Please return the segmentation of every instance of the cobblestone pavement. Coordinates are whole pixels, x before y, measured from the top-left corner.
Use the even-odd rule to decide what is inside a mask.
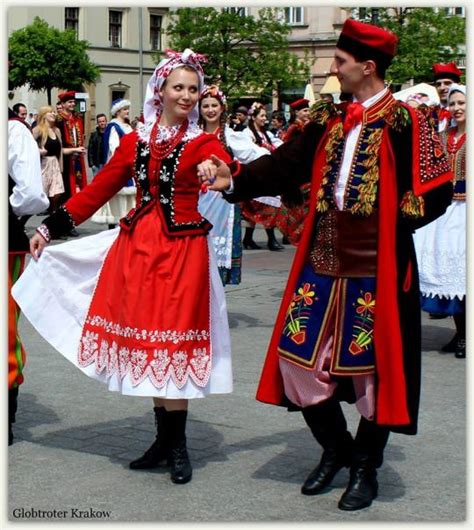
[[[8,517],[10,521],[62,520],[140,522],[374,522],[463,522],[466,517],[466,362],[437,350],[453,336],[453,320],[423,320],[423,379],[419,434],[415,436],[392,435],[386,450],[385,462],[379,473],[380,490],[378,498],[369,509],[351,513],[339,511],[336,505],[349,477],[346,470],[339,472],[330,491],[317,497],[306,497],[300,494],[301,483],[319,460],[320,451],[299,413],[259,403],[254,397],[266,349],[294,250],[287,246],[283,252],[245,251],[242,285],[226,287],[233,347],[234,391],[231,395],[215,396],[190,403],[188,430],[188,446],[194,469],[193,481],[183,486],[172,485],[166,468],[147,473],[128,470],[128,462],[142,453],[154,438],[152,400],[109,393],[105,386],[85,376],[40,338],[24,318],[20,326],[28,356],[24,383],[21,388],[14,444],[8,450]],[[352,407],[343,405],[353,433],[358,420]],[[96,232],[100,226],[89,222],[79,228],[82,235]],[[264,241],[264,231],[257,230],[257,241]]]

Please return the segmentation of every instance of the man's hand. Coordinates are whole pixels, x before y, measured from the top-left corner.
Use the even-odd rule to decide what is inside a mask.
[[[48,244],[44,238],[38,233],[35,233],[30,240],[30,252],[34,260],[38,261],[39,257],[40,257],[43,250]]]
[[[211,155],[211,159],[205,161],[198,165],[198,176],[200,177],[201,181],[209,190],[216,191],[225,191],[229,189],[231,184],[231,175],[230,168],[220,159],[214,155]]]

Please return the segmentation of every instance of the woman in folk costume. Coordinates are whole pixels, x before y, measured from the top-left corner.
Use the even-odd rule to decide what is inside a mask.
[[[192,469],[187,452],[185,432],[188,400],[214,393],[232,392],[230,341],[224,294],[208,232],[212,226],[197,210],[200,185],[197,174],[204,167],[200,163],[215,152],[230,162],[230,157],[216,137],[204,133],[198,126],[198,98],[203,86],[202,57],[188,49],[181,53],[170,51],[157,67],[148,84],[144,109],[145,126],[124,137],[109,163],[100,171],[89,186],[44,221],[30,241],[34,261],[27,269],[23,281],[16,285],[13,295],[37,330],[62,354],[89,376],[107,384],[109,389],[127,395],[153,397],[158,435],[144,455],[130,464],[131,469],[153,468],[164,462],[171,465],[171,481],[184,484],[191,479]],[[137,204],[120,223],[118,228],[43,250],[47,242],[87,219],[122,188],[132,175],[137,189]]]
[[[304,222],[308,215],[310,196],[310,183],[305,183],[293,191],[282,196],[282,205],[277,220],[277,227],[285,236],[284,241],[297,246],[302,234],[304,226]],[[302,134],[305,126],[310,122],[310,103],[308,99],[303,98],[295,101],[290,104],[290,108],[292,113],[292,120],[288,129],[283,137],[283,141],[286,142],[293,140]]]
[[[241,237],[241,218],[240,207],[229,203],[223,199],[221,193],[210,191],[201,194],[199,201],[199,210],[203,216],[211,222],[213,227],[210,233],[213,241],[220,273],[224,284],[239,284],[241,279],[242,244]],[[226,96],[217,86],[213,85],[206,88],[201,95],[200,104],[201,124],[205,132],[216,135],[230,155],[244,163],[249,162],[268,153],[264,147],[260,147],[245,137],[242,133],[232,130],[226,123]]]
[[[283,250],[284,247],[277,242],[274,232],[281,202],[279,197],[266,197],[261,196],[251,201],[247,201],[242,204],[242,214],[245,220],[246,229],[243,241],[244,248],[249,249],[260,249],[253,239],[253,234],[256,223],[262,224],[266,230],[268,242],[267,245],[269,250],[276,251]],[[248,127],[241,132],[246,136],[249,140],[266,149],[268,154],[272,152],[284,142],[265,129],[267,118],[265,107],[260,103],[254,102],[251,106],[248,112],[249,118]]]
[[[133,129],[129,122],[130,105],[130,101],[125,99],[118,99],[113,102],[110,111],[112,118],[105,130],[103,140],[103,149],[104,159],[100,162],[104,165],[110,160],[124,135],[131,133]],[[98,223],[107,223],[113,229],[116,225],[135,205],[136,189],[132,177],[121,190],[109,201],[98,210],[92,217],[92,221]]]
[[[466,186],[465,176],[466,166],[466,89],[464,85],[451,84],[448,96],[448,108],[457,125],[441,132],[441,139],[448,157],[454,177],[454,191],[452,203],[443,215],[414,234],[420,273],[420,289],[422,296],[422,309],[428,313],[453,316],[456,328],[456,332],[452,340],[440,349],[445,352],[454,353],[456,358],[464,358],[466,346],[466,309],[465,304],[466,284],[466,204],[465,200]]]

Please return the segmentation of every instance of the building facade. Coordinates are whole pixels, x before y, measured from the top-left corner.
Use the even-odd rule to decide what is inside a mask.
[[[86,134],[95,128],[95,115],[102,112],[108,114],[112,101],[122,96],[131,101],[131,117],[140,115],[147,82],[155,67],[155,62],[152,55],[163,51],[169,46],[165,32],[170,15],[177,8],[155,7],[119,7],[97,6],[71,7],[45,6],[15,7],[8,8],[7,16],[8,34],[32,23],[37,15],[50,25],[62,30],[69,28],[75,30],[79,39],[88,41],[90,45],[88,52],[91,60],[99,66],[102,75],[96,84],[84,87],[84,99],[79,108],[84,111]],[[289,50],[301,58],[306,57],[311,65],[310,78],[307,82],[311,84],[314,93],[318,94],[327,80],[336,42],[343,24],[349,15],[348,11],[339,7],[294,6],[281,8],[281,18],[291,25],[291,32],[288,40]],[[46,93],[29,92],[27,86],[15,90],[9,105],[22,101],[31,112],[47,103]],[[273,107],[303,96],[305,85],[278,95],[273,101]],[[258,16],[259,7],[227,7],[241,15]],[[465,16],[464,8],[445,8],[453,10],[452,16]],[[53,94],[54,99],[57,94],[57,89]],[[373,16],[376,10],[372,8]]]
[[[118,98],[125,98],[131,101],[131,118],[140,115],[147,82],[154,70],[156,64],[151,55],[166,49],[165,25],[168,16],[169,8],[152,7],[99,7],[92,6],[76,7],[64,7],[54,6],[32,7],[10,7],[7,14],[8,34],[32,23],[37,16],[45,20],[48,24],[61,30],[72,29],[77,33],[78,38],[89,42],[88,54],[92,62],[99,66],[101,74],[96,84],[84,86],[83,101],[78,108],[84,113],[86,134],[95,128],[95,115],[102,112],[108,116],[112,101]],[[22,101],[31,112],[48,103],[46,93],[29,91],[27,86],[15,89],[10,105]],[[54,106],[58,92],[69,87],[58,87],[52,94]]]

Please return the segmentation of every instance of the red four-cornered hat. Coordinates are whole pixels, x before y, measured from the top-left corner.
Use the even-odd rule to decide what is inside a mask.
[[[58,94],[58,98],[61,102],[65,102],[72,99],[75,99],[76,92],[74,91],[69,91],[65,92]]]
[[[305,99],[306,98],[302,98],[295,101],[290,104],[290,108],[296,111],[309,107],[309,100]]]
[[[351,46],[357,45],[372,49],[389,57],[393,58],[396,53],[398,39],[396,35],[391,32],[380,27],[365,23],[352,19],[347,19],[344,23],[337,45],[340,48],[351,54]]]
[[[453,61],[449,63],[443,63],[433,64],[432,68],[434,75],[434,80],[442,79],[446,78],[447,79],[451,79],[454,81],[459,82],[461,77],[462,72]]]

